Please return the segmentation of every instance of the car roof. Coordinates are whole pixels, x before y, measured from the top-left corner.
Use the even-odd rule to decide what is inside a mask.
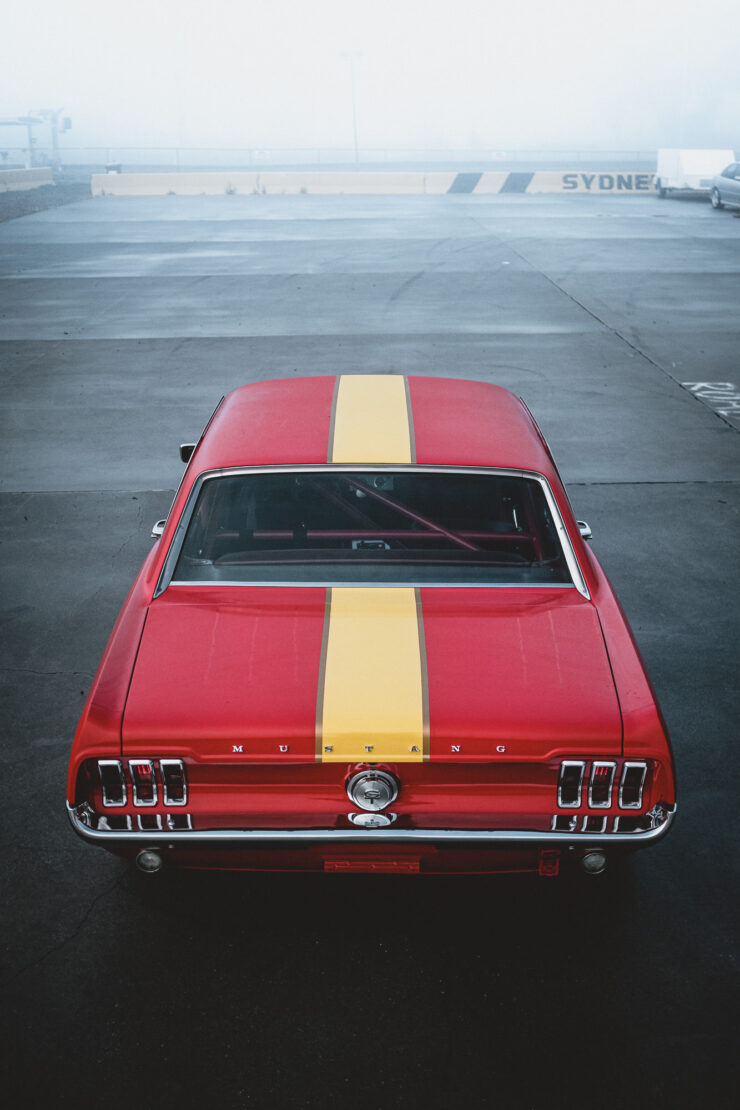
[[[478,466],[531,470],[551,477],[554,467],[546,445],[525,404],[506,388],[479,381],[391,374],[314,376],[261,381],[245,385],[228,394],[217,407],[195,456],[197,472],[236,466],[337,464]]]

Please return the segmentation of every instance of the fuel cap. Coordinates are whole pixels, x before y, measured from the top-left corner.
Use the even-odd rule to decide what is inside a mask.
[[[398,795],[399,785],[396,779],[391,775],[381,770],[365,770],[354,775],[347,783],[347,794],[351,801],[360,808],[367,811],[379,811],[384,809],[394,801]]]

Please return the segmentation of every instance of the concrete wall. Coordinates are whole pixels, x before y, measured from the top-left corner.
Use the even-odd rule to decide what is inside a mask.
[[[321,195],[352,194],[442,194],[449,191],[457,175],[454,171],[433,173],[407,172],[294,172],[288,171],[258,172],[236,172],[94,174],[91,179],[92,195],[135,195],[268,194],[272,195],[305,193]]]
[[[358,195],[412,195],[458,193],[496,194],[501,193],[594,193],[618,195],[641,195],[653,191],[652,174],[643,171],[516,172],[494,171],[481,173],[350,171],[332,172],[277,171],[261,172],[197,172],[94,174],[90,180],[93,196],[118,195],[210,195],[229,194],[252,195],[290,195],[302,194],[325,195],[351,194]]]
[[[655,192],[652,172],[613,171],[571,172],[536,172],[526,189],[527,193],[564,193],[571,192],[628,195]]]
[[[35,169],[0,170],[0,192],[23,190],[29,190],[44,185],[54,185],[51,167]]]

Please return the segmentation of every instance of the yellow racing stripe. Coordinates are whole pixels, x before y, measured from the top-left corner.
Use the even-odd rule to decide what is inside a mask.
[[[317,730],[317,757],[326,762],[416,762],[428,757],[428,736],[426,698],[426,676],[420,608],[416,590],[411,587],[378,588],[333,587],[330,591],[328,630],[322,663]]]
[[[333,435],[328,461],[336,463],[405,464],[413,462],[413,439],[405,378],[397,375],[342,375],[339,380],[333,417]]]

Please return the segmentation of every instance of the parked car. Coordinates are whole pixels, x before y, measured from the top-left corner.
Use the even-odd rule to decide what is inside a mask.
[[[260,382],[239,388],[220,402],[198,444],[180,448],[187,467],[169,514],[117,620],[78,726],[69,766],[68,809],[73,827],[85,840],[135,860],[145,872],[170,866],[350,872],[558,872],[561,863],[580,862],[588,873],[602,872],[609,857],[660,840],[672,823],[675,807],[674,769],[667,733],[625,617],[589,544],[589,525],[576,521],[548,448],[525,403],[505,389],[481,382],[391,375],[343,375]]]
[[[713,208],[718,209],[725,207],[740,207],[740,162],[732,162],[723,169],[721,173],[716,174],[712,180],[710,197]]]

